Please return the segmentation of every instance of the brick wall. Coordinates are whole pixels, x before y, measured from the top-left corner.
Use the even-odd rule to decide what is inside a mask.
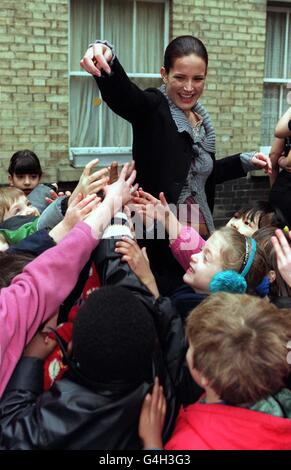
[[[269,194],[269,181],[268,177],[253,177],[249,178],[242,178],[238,180],[232,180],[216,186],[216,194],[214,216],[215,226],[219,227],[225,224],[234,213],[237,210],[243,207],[250,206],[251,208],[253,201],[267,201]]]
[[[0,126],[0,183],[5,183],[7,179],[6,171],[9,159],[14,151],[24,148],[30,148],[36,152],[45,168],[45,179],[50,181],[57,180],[59,163],[68,156],[68,0],[45,0],[41,2],[37,0],[1,0],[0,19],[0,105],[1,109]]]

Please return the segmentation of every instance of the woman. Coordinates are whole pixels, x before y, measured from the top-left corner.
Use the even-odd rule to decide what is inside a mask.
[[[113,48],[105,41],[98,41],[89,48],[81,61],[81,66],[95,77],[103,99],[111,109],[132,124],[133,134],[133,158],[136,164],[138,180],[143,189],[157,197],[160,191],[163,191],[169,203],[180,204],[185,203],[191,207],[194,203],[199,204],[199,225],[201,235],[207,237],[214,229],[212,214],[215,194],[215,185],[224,181],[245,176],[249,169],[264,168],[267,172],[271,172],[270,160],[262,154],[241,154],[215,161],[215,132],[206,109],[198,100],[203,92],[207,74],[208,56],[206,48],[200,40],[192,36],[181,36],[174,39],[166,48],[161,75],[164,83],[159,89],[151,88],[143,91],[130,81],[114,53]]]

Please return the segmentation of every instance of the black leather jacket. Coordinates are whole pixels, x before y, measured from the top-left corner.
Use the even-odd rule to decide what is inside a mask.
[[[0,449],[137,449],[141,448],[137,430],[141,406],[144,398],[152,385],[152,378],[141,384],[131,386],[124,384],[116,386],[87,383],[79,378],[72,369],[47,392],[42,393],[43,364],[40,359],[24,357],[19,363],[7,387],[0,404]],[[155,322],[158,336],[157,345],[153,360],[155,367],[153,375],[157,374],[163,386],[167,401],[167,414],[164,441],[169,438],[180,403],[179,389],[185,374],[184,361],[186,349],[182,322],[167,298],[160,298],[156,301],[146,288],[139,282],[126,263],[121,263],[120,256],[113,252],[115,240],[103,240],[98,247],[95,258],[103,284],[112,284],[126,287],[141,299],[151,313]]]

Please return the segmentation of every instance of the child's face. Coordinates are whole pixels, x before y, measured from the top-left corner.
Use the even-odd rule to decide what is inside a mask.
[[[234,228],[235,229],[240,233],[243,235],[248,236],[252,236],[259,228],[258,223],[259,225],[260,216],[260,212],[256,213],[254,219],[252,220],[251,221],[247,214],[243,215],[242,217],[238,217],[235,215],[230,219],[226,225],[228,227]]]
[[[225,247],[225,242],[221,234],[215,232],[207,241],[201,252],[191,256],[190,265],[183,277],[184,282],[194,289],[197,292],[205,293],[209,291],[209,284],[214,275],[218,272],[223,271],[223,266],[221,254],[221,250]]]
[[[30,201],[24,195],[22,196],[21,196],[11,204],[11,205],[8,211],[7,209],[4,214],[3,221],[4,221],[12,217],[21,215],[22,216],[30,215],[35,216],[39,216],[39,213],[37,209],[31,205]]]
[[[13,176],[9,175],[9,181],[10,185],[22,190],[27,196],[40,182],[40,176],[37,174],[18,174],[14,173]]]

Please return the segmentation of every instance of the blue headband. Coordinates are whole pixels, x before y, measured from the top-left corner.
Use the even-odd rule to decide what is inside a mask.
[[[253,263],[256,252],[256,246],[257,246],[256,242],[257,241],[250,237],[247,237],[246,240],[246,246],[245,261],[245,265],[243,269],[240,274],[244,277],[247,275]],[[251,249],[249,253],[249,246],[251,243]]]
[[[240,274],[236,271],[230,270],[219,272],[215,274],[210,282],[209,287],[209,291],[212,293],[221,291],[235,293],[245,293],[247,289],[247,283],[245,277],[248,273],[253,263],[256,252],[256,241],[250,237],[246,237],[246,244],[244,262],[244,266]]]

